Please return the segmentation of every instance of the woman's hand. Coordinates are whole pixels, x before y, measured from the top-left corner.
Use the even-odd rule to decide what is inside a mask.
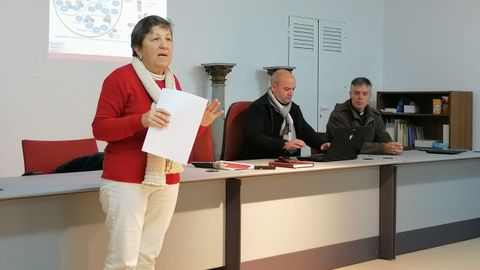
[[[155,127],[162,128],[168,126],[170,119],[170,113],[167,111],[161,108],[157,109],[156,108],[152,108],[152,109],[148,111],[142,115],[142,125],[145,127]]]
[[[213,121],[224,113],[223,109],[219,111],[217,110],[219,109],[221,104],[220,103],[217,99],[214,99],[214,100],[208,103],[202,118],[201,122],[201,126],[205,127],[210,125]]]

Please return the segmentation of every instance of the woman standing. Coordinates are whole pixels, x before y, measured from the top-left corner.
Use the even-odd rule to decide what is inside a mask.
[[[100,186],[100,200],[106,216],[106,223],[110,238],[104,268],[105,270],[118,269],[154,269],[155,261],[160,253],[163,240],[173,214],[177,198],[180,178],[179,174],[183,169],[181,165],[173,161],[145,153],[141,151],[148,127],[164,128],[169,124],[170,113],[163,109],[156,109],[151,103],[157,101],[161,88],[174,88],[180,90],[180,84],[170,68],[173,52],[173,37],[172,26],[170,22],[158,16],[149,16],[140,20],[131,33],[132,63],[121,67],[112,72],[104,81],[95,117],[92,124],[94,138],[108,142],[105,152],[102,179]],[[216,99],[208,104],[202,119],[199,133],[224,112],[218,110],[220,103]]]

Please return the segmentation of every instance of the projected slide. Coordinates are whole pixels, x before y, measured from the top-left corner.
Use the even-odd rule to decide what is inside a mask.
[[[154,14],[159,16],[166,17],[167,0],[51,0],[50,4],[49,43],[49,53],[54,56],[63,56],[69,58],[73,57],[77,58],[93,56],[102,57],[131,57],[130,40],[130,34],[136,22],[145,16]]]

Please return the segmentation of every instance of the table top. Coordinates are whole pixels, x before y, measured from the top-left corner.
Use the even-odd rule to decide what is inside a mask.
[[[360,155],[357,159],[353,160],[330,162],[316,162],[313,167],[305,168],[284,168],[278,167],[274,170],[244,170],[232,171],[220,170],[213,172],[209,170],[201,168],[195,168],[190,164],[184,166],[185,170],[181,174],[182,183],[218,180],[230,178],[239,178],[243,179],[253,177],[273,175],[303,173],[319,171],[348,169],[377,166],[386,165],[399,165],[432,162],[472,159],[480,158],[480,153],[471,151],[453,155],[439,154],[431,154],[421,151],[411,150],[397,156],[389,155]],[[98,190],[101,177],[101,171],[84,172],[10,177],[0,178],[0,200],[5,200],[65,194],[85,192]],[[258,165],[267,165],[271,159],[262,159],[258,160],[249,160],[240,162]]]

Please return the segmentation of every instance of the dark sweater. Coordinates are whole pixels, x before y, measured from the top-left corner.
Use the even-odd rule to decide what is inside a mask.
[[[366,135],[364,144],[361,150],[361,153],[370,154],[384,154],[384,144],[392,141],[390,135],[386,132],[383,120],[379,111],[368,106],[364,109],[364,115],[361,117],[358,112],[357,113],[351,105],[350,99],[345,102],[336,105],[329,118],[327,125],[326,132],[327,140],[331,141],[334,135],[335,129],[345,127],[351,127],[368,126],[372,127]]]
[[[251,104],[246,113],[245,128],[245,135],[242,150],[242,155],[244,159],[276,158],[283,155],[292,156],[300,155],[300,150],[291,153],[282,149],[286,141],[279,134],[284,119],[269,103],[267,93]],[[312,148],[320,149],[320,147],[326,140],[323,136],[319,135],[305,120],[298,105],[292,102],[290,114],[293,119],[297,139],[303,140],[306,144]]]

